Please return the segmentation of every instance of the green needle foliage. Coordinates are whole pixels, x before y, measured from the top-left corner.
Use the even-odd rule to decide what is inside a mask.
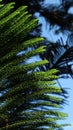
[[[41,71],[36,71],[36,68],[48,63],[48,61],[46,60],[36,62],[32,63],[34,62],[29,63],[25,61],[29,60],[32,56],[38,55],[40,53],[45,51],[45,46],[42,46],[35,49],[32,48],[44,40],[43,38],[39,38],[27,39],[27,38],[29,34],[37,25],[38,20],[36,19],[32,19],[31,13],[30,15],[27,10],[27,6],[23,6],[19,8],[15,11],[13,11],[14,5],[16,3],[11,3],[4,5],[0,4],[0,130],[46,130],[48,126],[48,130],[59,130],[64,126],[67,124],[58,124],[57,120],[64,119],[67,117],[67,114],[60,112],[61,104],[63,103],[64,99],[62,95],[62,90],[58,87],[54,84],[56,84],[54,80],[58,78],[55,74],[57,73],[57,70],[53,69],[46,72]],[[23,53],[19,53],[19,52],[23,51]]]

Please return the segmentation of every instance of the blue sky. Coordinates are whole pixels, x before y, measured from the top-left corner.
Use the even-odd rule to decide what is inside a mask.
[[[68,113],[68,117],[67,120],[64,120],[63,123],[67,123],[72,124],[72,126],[70,126],[64,127],[64,130],[73,130],[73,112],[72,113],[73,107],[73,79],[72,78],[69,78],[65,79],[59,79],[59,81],[62,87],[67,88],[68,88],[68,94],[69,96],[67,100],[67,104],[65,104],[63,108],[63,112]],[[48,27],[43,17],[40,17],[39,13],[34,14],[39,18],[39,23],[43,23],[42,32],[41,36],[44,37],[46,37],[49,41],[53,41],[56,42],[61,36],[63,38],[64,44],[66,40],[68,35],[66,35],[68,34],[64,35],[61,33],[58,34],[60,35],[55,35],[54,32],[54,27],[52,31],[50,31],[49,28],[49,24]],[[50,4],[54,3],[52,4],[57,4],[55,3],[59,4],[59,0],[53,1],[55,0],[44,0],[46,1],[45,3],[46,5],[49,1]],[[36,57],[35,55],[31,60],[30,58],[28,62],[31,62],[33,59],[34,63],[35,61],[39,61],[40,59],[40,57],[38,56]],[[69,11],[69,13],[73,13],[73,6]],[[49,30],[49,32],[47,31]]]
[[[59,81],[62,86],[62,87],[66,88],[70,88],[66,91],[68,91],[69,96],[67,100],[68,100],[67,105],[65,103],[63,111],[67,113],[68,113],[68,117],[67,120],[63,121],[63,123],[68,123],[72,124],[72,126],[64,127],[64,130],[73,130],[73,111],[72,113],[73,107],[73,79],[71,78],[67,78],[69,79],[59,79]],[[41,35],[45,37],[47,37],[47,39],[51,41],[51,40],[55,42],[57,40],[61,37],[62,37],[64,42],[65,42],[67,38],[67,34],[65,35],[64,36],[61,32],[59,35],[55,35],[54,32],[54,28],[53,31],[49,31],[49,32],[48,34],[49,26],[48,27],[43,17],[40,17],[38,13],[37,12],[36,16],[39,17],[39,21],[41,24],[42,22],[44,26],[42,28],[42,34]],[[45,4],[49,3],[52,4],[52,3],[55,4],[59,4],[59,0],[54,1],[56,0],[45,0]],[[69,13],[72,13],[73,15],[73,7],[69,9]]]
[[[69,98],[67,99],[68,101],[67,100],[67,105],[64,105],[64,107],[63,112],[64,110],[67,114],[68,112],[68,117],[66,121],[64,121],[64,122],[72,124],[72,126],[65,127],[64,130],[73,130],[73,111],[72,113],[73,107],[73,79],[71,78],[67,79],[59,79],[60,84],[65,88],[70,88],[67,90],[69,94]]]

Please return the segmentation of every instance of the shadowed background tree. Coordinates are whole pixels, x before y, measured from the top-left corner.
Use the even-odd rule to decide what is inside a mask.
[[[58,78],[58,76],[56,76],[57,71],[56,69],[52,69],[46,72],[42,71],[40,71],[39,67],[49,63],[48,62],[47,60],[40,60],[42,61],[28,63],[27,61],[33,56],[37,55],[45,51],[45,46],[40,46],[35,49],[35,47],[39,42],[43,42],[45,40],[44,39],[40,37],[28,39],[29,33],[37,26],[38,20],[36,19],[32,19],[31,13],[30,15],[27,10],[27,6],[22,6],[15,11],[13,11],[13,10],[15,3],[11,3],[4,5],[0,4],[0,130],[46,130],[48,126],[48,130],[62,130],[64,126],[68,125],[66,124],[59,124],[57,120],[61,120],[66,119],[67,115],[59,110],[62,106],[65,100],[61,88],[56,86],[56,82],[54,80]],[[39,71],[36,71],[37,66]]]
[[[58,37],[58,34],[62,32],[63,34],[68,36],[67,40],[65,43],[60,36],[60,38],[58,38],[57,42],[54,43],[54,42],[47,39],[45,39],[47,40],[43,43],[47,45],[46,55],[45,53],[40,55],[42,59],[46,57],[50,62],[49,65],[46,66],[46,69],[55,67],[55,68],[59,69],[59,73],[61,76],[62,77],[67,77],[68,74],[70,74],[72,78],[73,76],[73,62],[72,64],[73,58],[73,48],[72,39],[73,31],[72,33],[73,27],[73,15],[70,11],[71,8],[72,10],[73,4],[73,0],[59,0],[59,4],[53,4],[57,2],[53,2],[50,4],[49,0],[48,1],[46,0],[21,0],[2,0],[6,3],[10,2],[11,1],[15,1],[16,3],[15,9],[16,8],[17,8],[21,5],[28,5],[28,9],[30,13],[31,12],[34,17],[35,15],[35,13],[39,13],[39,15],[44,17],[47,26],[49,25],[48,35],[49,35],[49,31],[53,29],[54,27],[54,32]],[[29,36],[30,37],[34,37],[34,35],[36,36],[41,35],[41,27],[44,25],[40,24],[42,25],[38,25],[38,27],[36,29],[36,33],[32,33],[34,34]],[[43,67],[41,68],[44,70],[46,70]],[[45,4],[45,1],[47,1],[47,4]],[[67,74],[66,76],[63,74]],[[49,54],[50,52],[50,56]]]

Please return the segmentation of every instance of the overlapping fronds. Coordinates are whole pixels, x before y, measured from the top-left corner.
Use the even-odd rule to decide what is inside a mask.
[[[64,119],[67,117],[67,114],[60,112],[59,108],[61,108],[61,104],[62,104],[64,100],[62,96],[62,92],[60,88],[55,85],[56,84],[54,80],[58,77],[54,74],[58,71],[54,69],[47,72],[43,72],[43,71],[40,72],[34,71],[35,68],[35,71],[37,66],[38,67],[48,63],[48,61],[46,60],[36,62],[26,63],[26,60],[32,57],[33,56],[45,51],[45,46],[39,47],[35,49],[31,49],[36,45],[44,40],[43,38],[39,38],[27,39],[28,35],[37,25],[38,20],[36,19],[32,19],[32,15],[28,14],[27,7],[23,6],[19,8],[15,11],[13,11],[14,3],[8,3],[10,4],[3,5],[1,6],[0,11],[0,130],[24,130],[46,130],[46,127],[43,126],[48,126],[49,130],[59,129],[63,127],[63,124],[59,124],[58,125],[57,120]],[[18,53],[24,51],[24,53],[18,55]],[[30,47],[32,48],[30,49],[28,50],[30,51],[25,51]]]

